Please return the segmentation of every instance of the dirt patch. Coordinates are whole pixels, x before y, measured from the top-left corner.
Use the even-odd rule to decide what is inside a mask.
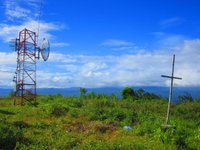
[[[118,124],[114,122],[110,122],[109,124],[99,124],[95,126],[96,131],[99,131],[101,133],[105,133],[109,131],[110,132],[114,131],[118,128]]]

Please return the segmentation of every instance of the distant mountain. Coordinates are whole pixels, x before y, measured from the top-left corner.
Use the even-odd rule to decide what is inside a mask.
[[[8,89],[0,88],[0,96],[8,96],[8,95],[12,90],[13,89]]]
[[[54,95],[56,94],[60,94],[64,96],[79,96],[79,88],[75,88],[77,87],[73,88],[38,88],[37,90],[37,94],[40,95],[46,95],[50,94]],[[173,91],[173,101],[175,101],[177,100],[179,95],[183,95],[187,93],[191,94],[193,98],[200,96],[200,87],[175,87]],[[148,92],[156,94],[161,96],[165,98],[167,98],[169,93],[169,88],[167,87],[162,87],[146,86],[143,86],[139,87],[134,87],[132,88],[136,90],[141,88]],[[122,91],[123,87],[103,87],[101,88],[86,88],[87,90],[87,92],[91,92],[109,94],[116,94],[119,98],[121,94],[121,89]],[[6,89],[0,88],[0,96],[7,96],[11,90],[12,89]]]

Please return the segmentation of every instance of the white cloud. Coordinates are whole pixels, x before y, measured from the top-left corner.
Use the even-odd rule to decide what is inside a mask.
[[[0,29],[1,27],[0,34],[0,38],[4,40],[3,41],[7,42],[13,39],[18,37],[18,33],[25,28],[26,28],[35,32],[40,35],[39,36],[39,42],[43,37],[48,38],[52,40],[55,38],[53,35],[52,31],[58,31],[63,29],[67,27],[65,25],[61,23],[47,22],[41,19],[40,13],[42,5],[43,5],[40,0],[22,0],[16,1],[10,0],[6,0],[4,1],[5,9],[5,14],[6,20],[4,20],[4,23],[0,23]],[[56,46],[67,46],[67,43],[55,43]]]
[[[6,16],[7,14],[8,18],[12,20],[12,18],[18,18],[27,17],[29,13],[30,14],[31,13],[30,10],[25,9],[18,6],[14,7],[14,9],[8,9],[6,12]]]
[[[68,77],[66,73],[61,73],[51,72],[47,72],[39,70],[38,72],[37,70],[37,87],[44,88],[63,88],[68,86],[69,88],[70,86],[70,80],[74,80],[70,77]]]
[[[66,55],[61,53],[50,53],[50,55],[48,61],[49,62],[61,62],[70,63],[74,63],[78,61],[77,58],[78,57],[74,57],[70,55]]]
[[[55,43],[51,43],[51,47],[65,47],[70,46],[70,44],[66,42],[53,42]]]
[[[184,86],[200,86],[199,79],[200,81],[200,76],[199,78],[200,73],[200,69],[194,68],[177,68],[177,72],[176,70],[177,74],[178,74],[184,79],[182,80],[178,80],[175,82],[179,85]]]
[[[13,52],[13,53],[0,52],[0,66],[5,65],[12,65],[16,64],[16,53]]]
[[[116,47],[120,46],[119,47],[123,46],[127,46],[125,47],[130,46],[136,45],[134,43],[122,40],[118,40],[110,39],[105,41],[101,44],[104,46],[115,46],[113,47],[118,46]]]
[[[165,37],[158,41],[158,45],[166,49],[168,48],[172,48],[174,49],[177,45],[179,48],[180,44],[184,43],[185,39],[189,39],[188,38],[182,35],[169,35]]]
[[[150,34],[154,35],[155,37],[159,38],[165,35],[165,34],[166,33],[162,32],[158,31],[160,32],[151,32]]]
[[[9,42],[10,40],[15,38],[18,37],[18,32],[24,29],[25,28],[29,28],[27,29],[31,30],[35,32],[38,32],[38,22],[34,20],[30,20],[20,25],[16,25],[0,24],[1,31],[0,29],[0,36],[4,41]],[[41,38],[45,37],[50,39],[51,37],[52,39],[53,35],[49,33],[50,31],[59,30],[61,29],[59,25],[53,23],[41,22],[40,23],[40,38]]]
[[[162,28],[166,28],[179,25],[184,22],[184,20],[178,17],[170,17],[172,18],[168,18],[160,21],[159,23]]]
[[[92,56],[62,55],[64,63],[68,64],[66,71],[73,75],[72,81],[70,83],[71,86],[81,86],[85,85],[86,87],[109,86],[120,86],[131,85],[137,86],[141,85],[150,86],[154,85],[157,86],[165,86],[170,84],[168,79],[161,78],[161,74],[166,74],[170,76],[171,72],[172,54],[175,53],[177,58],[176,57],[175,72],[175,76],[179,76],[184,79],[181,81],[175,81],[175,84],[179,86],[200,86],[199,82],[200,78],[199,73],[200,73],[200,69],[196,63],[200,60],[199,50],[200,48],[200,40],[188,40],[181,44],[176,46],[174,51],[168,51],[164,52],[157,51],[151,52],[147,51],[144,53],[140,53],[132,54],[117,56]],[[65,61],[64,57],[67,59],[72,58],[77,61]]]
[[[40,4],[39,0],[20,0],[16,1],[10,0],[5,0],[4,2],[5,8],[5,12],[6,18],[12,21],[16,21],[16,19],[18,19],[25,20],[31,16],[32,17],[37,17],[38,15],[38,11],[40,11],[41,4]]]
[[[161,78],[161,74],[171,75],[172,54],[176,53],[175,76],[182,77],[184,80],[176,80],[175,83],[176,86],[200,86],[200,68],[198,62],[200,59],[200,39],[195,40],[188,40],[178,45],[176,45],[173,51],[146,51],[142,53],[138,52],[138,53],[115,56],[116,55],[99,56],[77,55],[69,55],[58,53],[52,53],[48,62],[42,63],[38,63],[37,80],[37,87],[59,87],[63,88],[68,87],[89,87],[112,86],[157,86],[165,86],[169,85],[170,79]],[[5,68],[7,63],[10,64],[15,64],[10,60],[14,59],[15,61],[13,54],[0,53],[1,63],[3,62]],[[7,84],[3,84],[3,81],[7,82],[11,82],[9,77],[4,76],[0,81],[3,85],[7,86]]]
[[[42,4],[43,6],[44,1],[38,0],[23,0],[27,2],[29,6],[36,7],[41,7]]]
[[[12,83],[14,72],[15,72],[16,62],[16,57],[15,53],[10,53],[0,52],[0,87],[12,87],[13,85],[13,81]]]
[[[110,40],[105,40],[105,41],[101,43],[101,47],[102,46],[107,49],[109,49],[115,51],[122,51],[131,52],[138,48],[135,44],[135,43],[123,40],[109,39]]]

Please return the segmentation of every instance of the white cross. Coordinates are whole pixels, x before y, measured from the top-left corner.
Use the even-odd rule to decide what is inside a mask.
[[[166,122],[166,126],[168,126],[169,120],[170,111],[171,105],[171,101],[173,90],[173,80],[176,79],[182,80],[182,78],[178,77],[174,77],[174,72],[175,58],[175,53],[173,56],[172,71],[172,75],[170,76],[165,75],[161,75],[161,77],[170,78],[171,79],[171,83],[169,95],[169,99],[167,113]]]

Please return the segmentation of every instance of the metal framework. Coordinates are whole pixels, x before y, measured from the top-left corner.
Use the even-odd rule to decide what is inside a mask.
[[[19,37],[16,41],[17,61],[17,66],[15,74],[16,74],[13,81],[14,81],[15,85],[14,92],[14,104],[19,104],[24,105],[25,101],[34,102],[35,104],[36,100],[36,33],[25,28],[25,29],[19,32]]]

